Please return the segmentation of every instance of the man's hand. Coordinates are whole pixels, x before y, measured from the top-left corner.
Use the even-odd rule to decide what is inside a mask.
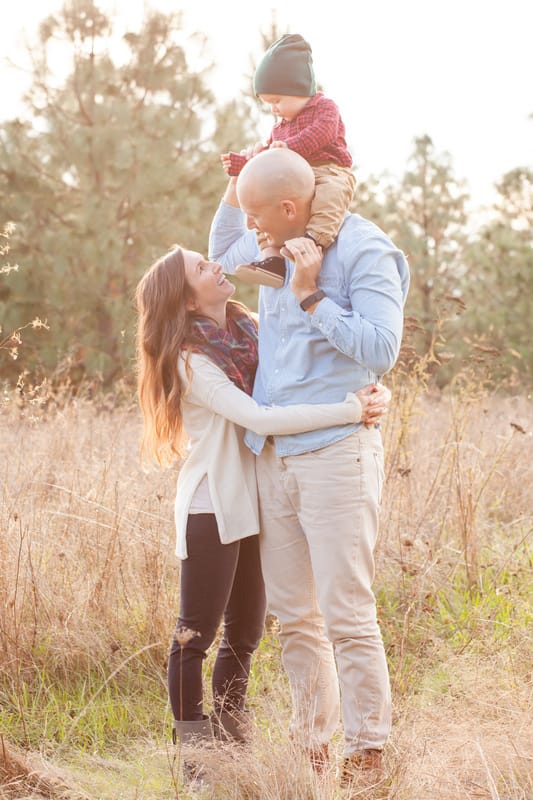
[[[322,251],[313,240],[307,237],[299,237],[286,241],[281,253],[295,262],[295,269],[290,283],[291,289],[299,302],[317,291],[317,283],[322,263]]]
[[[231,177],[235,177],[239,175],[241,171],[249,159],[249,156],[245,150],[242,150],[239,154],[232,151],[220,155],[220,159],[227,175]]]
[[[220,159],[222,163],[224,170],[229,177],[231,174],[232,168],[231,153],[225,153],[220,155]]]
[[[252,157],[263,151],[267,147],[261,141],[255,144],[242,149],[240,153],[230,152],[221,154],[220,159],[227,176],[238,176],[245,165]]]

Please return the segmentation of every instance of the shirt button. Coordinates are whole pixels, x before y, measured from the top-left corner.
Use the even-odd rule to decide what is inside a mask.
[[[279,369],[275,369],[275,374],[278,374],[279,373]]]

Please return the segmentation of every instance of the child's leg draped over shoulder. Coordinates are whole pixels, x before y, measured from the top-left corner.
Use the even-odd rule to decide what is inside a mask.
[[[356,182],[355,177],[348,167],[341,167],[335,164],[312,166],[315,176],[315,195],[311,207],[311,214],[307,227],[307,231],[313,238],[317,244],[326,249],[330,246],[337,236],[347,211],[352,201]]]

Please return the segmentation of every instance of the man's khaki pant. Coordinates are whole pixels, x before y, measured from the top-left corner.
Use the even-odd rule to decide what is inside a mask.
[[[389,736],[391,708],[389,681],[384,649],[377,621],[375,600],[371,587],[374,574],[373,552],[378,530],[378,516],[383,475],[383,450],[379,430],[362,428],[341,441],[318,450],[295,456],[276,457],[274,445],[267,442],[257,462],[261,518],[261,557],[269,609],[279,618],[283,663],[290,681],[293,705],[292,733],[309,747],[328,742],[339,723],[339,683],[345,738],[345,756],[366,748],[381,748]]]

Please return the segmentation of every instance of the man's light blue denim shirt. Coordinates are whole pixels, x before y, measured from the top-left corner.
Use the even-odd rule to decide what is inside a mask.
[[[406,258],[376,225],[358,215],[348,214],[336,240],[325,253],[318,284],[327,296],[316,306],[313,315],[301,310],[289,284],[294,265],[287,259],[287,280],[280,290],[261,286],[259,294],[259,364],[252,397],[261,405],[288,405],[300,403],[341,402],[348,391],[356,391],[377,380],[395,364],[400,348],[403,324],[403,308],[409,284],[409,273]],[[222,202],[213,220],[209,243],[210,258],[221,263],[225,272],[231,274],[237,265],[261,258],[255,232],[246,229],[244,215],[241,210]],[[356,423],[298,434],[274,437],[278,456],[292,455],[319,449],[342,439],[360,427]],[[260,454],[265,438],[248,430],[245,441],[255,454]]]

